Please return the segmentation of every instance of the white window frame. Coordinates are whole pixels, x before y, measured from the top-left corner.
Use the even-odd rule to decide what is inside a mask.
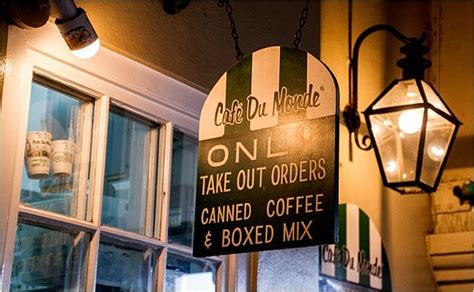
[[[41,221],[63,228],[78,228],[92,233],[88,261],[86,291],[95,291],[95,278],[101,233],[135,244],[161,249],[157,264],[157,282],[158,291],[164,291],[164,274],[166,270],[166,256],[168,251],[191,257],[191,248],[169,244],[167,238],[173,132],[175,126],[187,134],[197,137],[199,116],[206,94],[154,70],[103,47],[96,56],[88,60],[83,60],[73,57],[54,24],[48,23],[41,28],[33,30],[24,30],[13,26],[9,27],[7,47],[7,62],[4,83],[1,122],[1,132],[3,136],[0,141],[2,157],[0,161],[2,172],[0,184],[0,290],[9,288],[17,222],[19,214],[23,217]],[[84,92],[95,99],[94,123],[91,158],[90,193],[95,198],[90,201],[93,210],[90,222],[27,207],[20,205],[20,193],[23,162],[24,143],[26,136],[31,85],[34,73],[42,75],[52,80]],[[105,154],[109,107],[111,101],[116,105],[149,120],[160,124],[158,163],[159,175],[156,189],[157,195],[156,201],[157,207],[155,238],[134,234],[108,227],[100,226],[103,179],[105,167]],[[204,259],[217,264],[216,291],[235,291],[235,256],[216,257]]]

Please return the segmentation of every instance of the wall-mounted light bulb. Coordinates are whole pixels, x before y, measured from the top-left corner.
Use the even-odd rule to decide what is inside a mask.
[[[418,109],[414,109],[410,110],[406,110],[401,113],[398,120],[398,125],[401,131],[406,134],[413,134],[417,132],[421,129],[422,123],[423,118],[422,111]]]
[[[386,166],[386,168],[385,168],[388,173],[392,173],[396,171],[397,167],[397,163],[393,160],[392,160],[388,161],[388,162]]]
[[[97,53],[100,48],[100,40],[98,39],[97,38],[94,42],[86,47],[79,49],[75,50],[71,50],[72,54],[73,54],[77,57],[83,59],[87,59],[92,57],[97,54]]]
[[[406,95],[409,101],[413,102],[415,101],[414,98],[418,97],[417,88],[415,84],[411,83],[407,85],[407,90]]]
[[[100,47],[100,42],[97,34],[94,29],[85,12],[82,8],[76,8],[72,3],[67,15],[70,17],[58,18],[55,22],[62,36],[72,53],[79,58],[89,58],[94,56],[98,51]],[[63,6],[57,6],[60,8]]]
[[[437,162],[441,161],[444,157],[446,153],[446,150],[441,140],[435,140],[429,144],[427,148],[428,155],[433,161],[437,161]]]
[[[379,135],[381,131],[381,127],[377,124],[374,124],[372,127],[372,132],[374,136],[378,136]]]

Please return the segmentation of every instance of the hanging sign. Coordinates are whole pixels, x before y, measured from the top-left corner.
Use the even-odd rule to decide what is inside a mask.
[[[355,288],[351,286],[352,291],[366,291],[366,288],[360,289],[360,286],[368,287],[376,290],[391,291],[390,271],[386,255],[383,246],[381,237],[372,220],[368,217],[366,213],[353,204],[348,203],[339,206],[339,242],[335,245],[325,245],[320,247],[320,278],[319,282],[320,289],[326,285],[330,285],[333,278],[339,281],[338,286],[345,286],[344,282],[350,282],[359,286],[359,288]]]
[[[337,83],[333,75],[323,63],[308,53],[295,49],[280,47],[269,47],[253,53],[235,65],[222,76],[209,94],[202,108],[199,129],[198,174],[193,252],[193,256],[203,256],[308,246],[336,242],[336,210],[338,202],[338,112],[339,100]]]

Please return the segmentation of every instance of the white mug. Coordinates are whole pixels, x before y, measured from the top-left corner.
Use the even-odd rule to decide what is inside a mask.
[[[50,166],[51,144],[52,134],[46,131],[36,131],[32,132],[28,132],[26,136],[25,153],[25,161],[27,173],[30,178],[35,179],[46,178],[49,174]]]
[[[66,140],[53,140],[52,143],[52,152],[51,157],[52,171],[53,175],[58,176],[70,176],[72,173],[74,161],[75,151],[75,145],[72,141]]]

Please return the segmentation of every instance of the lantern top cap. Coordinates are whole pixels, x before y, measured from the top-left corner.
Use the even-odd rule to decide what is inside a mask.
[[[422,56],[429,52],[429,47],[424,45],[423,44],[426,39],[426,33],[423,33],[420,38],[413,38],[400,48],[400,52],[404,54],[404,58],[397,61],[397,66],[403,69],[402,75],[404,79],[418,78],[423,79],[424,77],[424,70],[431,66],[431,61]]]

